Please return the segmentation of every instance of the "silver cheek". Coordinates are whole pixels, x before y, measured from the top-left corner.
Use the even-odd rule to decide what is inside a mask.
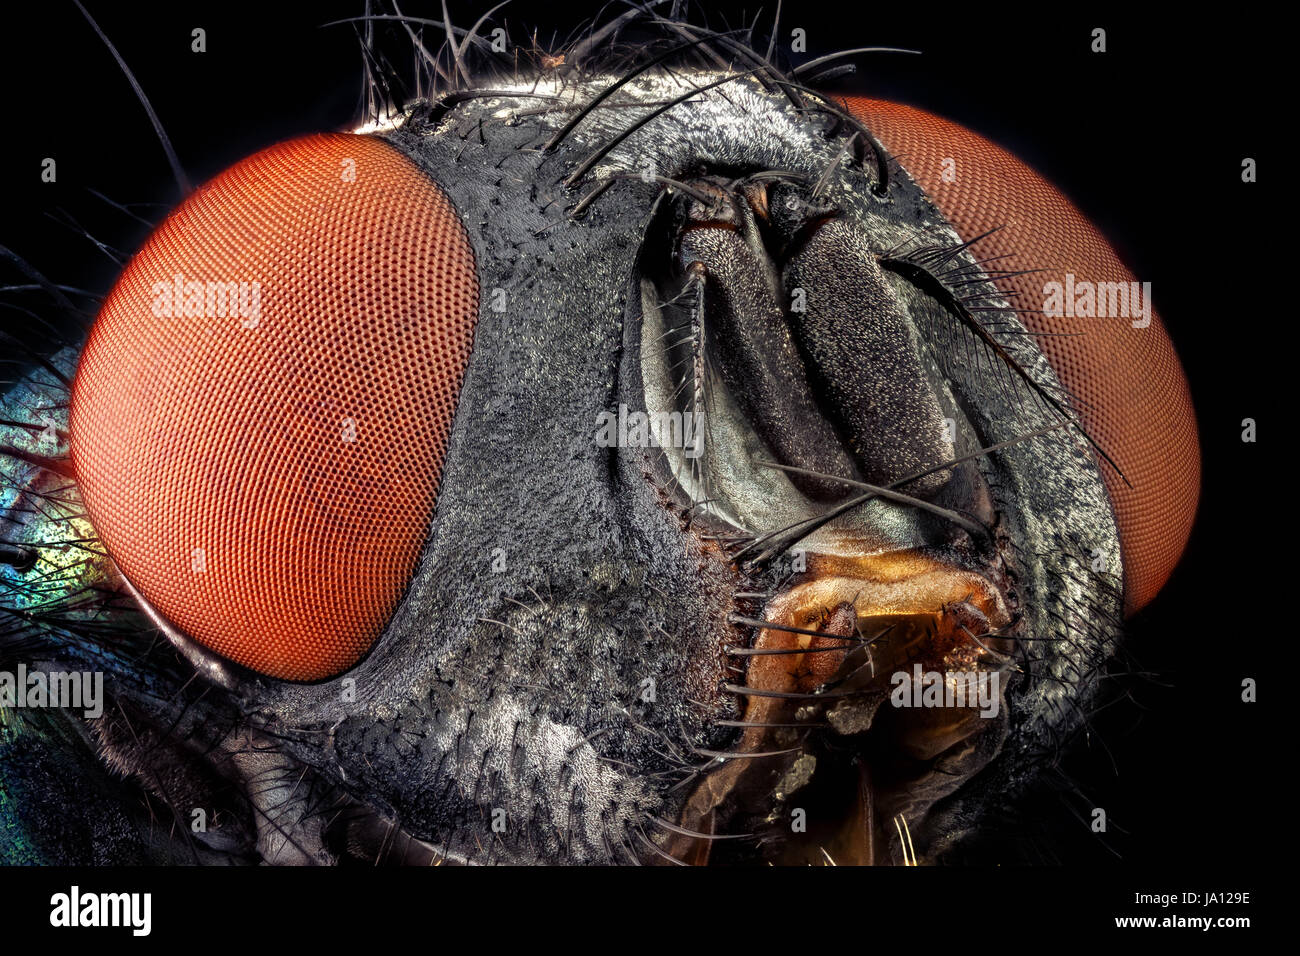
[[[122,579],[125,589],[148,618],[204,679],[234,693],[241,683],[227,663],[183,633],[172,624],[146,600],[142,594],[123,575]]]

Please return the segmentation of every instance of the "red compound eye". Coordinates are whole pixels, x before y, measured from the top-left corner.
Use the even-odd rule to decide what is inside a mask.
[[[1065,196],[1013,155],[962,127],[923,111],[881,100],[850,98],[847,104],[931,198],[966,241],[997,226],[1003,228],[979,242],[979,257],[999,257],[999,268],[1046,270],[997,281],[1018,309],[1021,321],[1032,331],[1084,333],[1036,340],[1064,385],[1080,400],[1081,422],[1124,471],[1132,487],[1107,467],[1103,471],[1117,520],[1123,557],[1126,611],[1131,614],[1149,602],[1164,585],[1185,548],[1195,514],[1200,486],[1200,455],[1193,408],[1181,365],[1159,317],[1151,312],[1149,326],[1135,329],[1131,315],[1054,318],[1043,313],[1046,283],[1092,283],[1132,283],[1134,279],[1104,237]]]
[[[94,326],[77,372],[71,407],[71,443],[78,482],[96,532],[125,576],[157,611],[200,644],[265,676],[317,681],[355,665],[382,631],[409,582],[428,532],[451,425],[472,343],[478,300],[475,260],[464,229],[444,193],[397,150],[375,137],[333,134],[303,137],[259,152],[229,169],[187,199],[155,232],[117,281]]]

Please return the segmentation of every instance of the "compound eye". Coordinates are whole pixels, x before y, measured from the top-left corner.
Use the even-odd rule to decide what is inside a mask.
[[[327,133],[292,140],[245,158],[189,197],[158,228],[119,278],[94,324],[75,379],[69,419],[76,477],[95,531],[125,577],[170,624],[216,653],[268,677],[308,682],[339,674],[362,658],[384,628],[407,587],[430,528],[453,416],[471,348],[479,301],[475,259],[464,228],[444,192],[399,151],[376,137]]]
[[[1081,423],[1121,467],[1130,484],[1109,468],[1102,468],[1119,530],[1124,572],[1126,613],[1132,614],[1149,602],[1164,585],[1186,546],[1199,498],[1200,458],[1195,418],[1184,373],[1167,333],[1153,310],[1142,316],[1129,307],[1120,314],[1052,316],[1045,289],[1052,282],[1067,297],[1073,289],[1086,298],[1089,289],[1133,289],[1134,278],[1099,231],[1063,194],[1015,156],[960,126],[920,110],[887,101],[855,97],[846,104],[924,190],[965,241],[1000,226],[977,246],[979,258],[997,257],[1000,268],[1042,270],[996,281],[1018,310],[1021,321],[1031,332],[1084,334],[1038,336],[1036,341],[1063,384],[1077,399]]]

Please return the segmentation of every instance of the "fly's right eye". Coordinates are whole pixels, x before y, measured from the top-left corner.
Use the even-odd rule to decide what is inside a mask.
[[[76,474],[94,529],[123,574],[158,613],[199,644],[263,675],[289,680],[317,680],[348,670],[372,647],[406,589],[429,530],[453,417],[472,344],[479,300],[475,259],[463,226],[443,191],[398,150],[372,136],[314,135],[269,148],[235,165],[187,199],[156,231],[122,274],[98,316],[77,372],[71,406],[71,444]]]

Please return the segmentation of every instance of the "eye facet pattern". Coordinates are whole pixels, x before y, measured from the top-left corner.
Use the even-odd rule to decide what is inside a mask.
[[[1152,308],[1147,325],[1133,312],[1103,316],[1045,315],[1047,283],[1058,283],[1064,293],[1078,282],[1132,284],[1135,280],[1108,242],[1076,206],[1035,171],[1007,151],[960,126],[922,110],[882,100],[851,96],[846,103],[925,191],[966,242],[995,228],[974,247],[977,259],[995,258],[998,270],[1038,270],[995,280],[1029,331],[1040,334],[1034,339],[1077,404],[1078,417],[1088,432],[1118,464],[1128,482],[1108,466],[1101,467],[1117,520],[1123,558],[1126,612],[1132,614],[1151,601],[1167,581],[1186,546],[1196,512],[1200,487],[1200,456],[1195,417],[1183,369],[1158,314]]]
[[[360,661],[381,632],[409,583],[429,528],[479,307],[475,257],[462,223],[441,189],[395,148],[372,136],[324,133],[281,143],[241,161],[187,198],[153,234],[120,277],[96,320],[75,379],[69,429],[76,476],[96,533],[123,574],[162,617],[201,645],[264,676],[308,682],[336,675]]]

